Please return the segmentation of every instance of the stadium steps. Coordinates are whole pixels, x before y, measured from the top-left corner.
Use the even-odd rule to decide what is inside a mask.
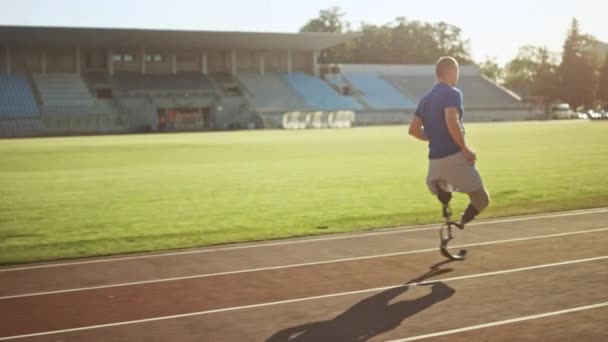
[[[297,72],[298,73],[282,74],[281,76],[305,101],[308,106],[315,110],[328,111],[353,110],[360,110],[364,108],[353,98],[349,96],[343,96],[337,93],[329,84],[318,78]]]
[[[34,74],[33,77],[44,106],[70,106],[74,105],[87,106],[95,105],[95,99],[91,94],[86,84],[79,74],[69,73],[51,73],[47,74]]]
[[[350,73],[343,76],[357,89],[360,96],[370,109],[379,110],[410,109],[416,109],[416,103],[398,90],[391,84],[377,75],[371,74],[358,74]]]
[[[299,111],[310,111],[311,109],[303,97],[298,94],[280,74],[276,73],[266,73],[262,75],[254,73],[242,73],[238,75],[238,79],[242,85],[249,102],[256,111],[261,112],[276,112]]]
[[[414,75],[410,76],[383,74],[382,77],[389,82],[396,88],[405,95],[417,102],[424,97],[437,81],[433,75]]]

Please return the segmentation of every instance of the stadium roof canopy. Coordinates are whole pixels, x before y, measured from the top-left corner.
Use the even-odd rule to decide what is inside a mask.
[[[125,48],[142,47],[172,49],[228,49],[233,48],[250,49],[260,49],[320,50],[338,45],[356,37],[358,34],[312,33],[274,33],[240,32],[200,31],[106,28],[35,27],[29,26],[0,26],[0,46],[17,47],[68,47]]]

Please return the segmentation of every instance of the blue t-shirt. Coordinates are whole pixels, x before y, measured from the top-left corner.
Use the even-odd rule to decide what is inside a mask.
[[[461,129],[463,126],[463,114],[464,114],[462,93],[456,88],[444,83],[437,83],[433,87],[419,102],[415,115],[421,118],[424,128],[424,133],[429,139],[429,159],[437,159],[446,157],[462,151],[450,135],[445,118],[445,109],[449,107],[456,107],[460,113],[460,121]]]

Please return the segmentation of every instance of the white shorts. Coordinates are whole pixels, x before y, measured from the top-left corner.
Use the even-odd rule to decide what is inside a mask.
[[[437,194],[437,184],[438,182],[443,190],[449,192],[454,191],[466,193],[474,192],[483,189],[484,187],[480,174],[473,164],[460,152],[450,156],[438,159],[431,159],[429,162],[429,167],[426,181],[430,191],[434,194]]]

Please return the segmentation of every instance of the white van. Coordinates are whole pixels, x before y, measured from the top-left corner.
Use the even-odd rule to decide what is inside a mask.
[[[561,103],[552,107],[552,118],[555,119],[567,119],[574,118],[575,114],[567,103]]]

